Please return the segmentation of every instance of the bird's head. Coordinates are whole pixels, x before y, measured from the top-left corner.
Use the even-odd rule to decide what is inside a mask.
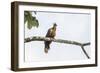
[[[55,22],[53,25],[53,29],[56,30],[57,24]]]
[[[55,27],[58,25],[55,23],[52,25]]]
[[[55,23],[54,22],[53,27],[57,27],[57,24]]]

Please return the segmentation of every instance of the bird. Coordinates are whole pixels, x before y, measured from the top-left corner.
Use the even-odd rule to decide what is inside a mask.
[[[54,39],[56,35],[56,29],[57,25],[58,24],[54,23],[52,28],[49,28],[45,37],[49,38],[53,38]],[[52,41],[44,41],[45,46],[44,51],[46,53],[48,53],[49,48],[50,50],[50,45]]]

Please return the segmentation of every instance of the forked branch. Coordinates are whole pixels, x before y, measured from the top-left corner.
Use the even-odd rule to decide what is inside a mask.
[[[24,39],[24,43],[30,42],[33,41],[51,41],[59,43],[63,43],[68,44],[76,45],[81,47],[84,53],[88,59],[90,58],[84,48],[84,46],[90,45],[90,42],[84,43],[82,43],[74,41],[66,40],[60,39],[56,39],[44,37],[37,36],[33,36],[33,37],[26,38]]]

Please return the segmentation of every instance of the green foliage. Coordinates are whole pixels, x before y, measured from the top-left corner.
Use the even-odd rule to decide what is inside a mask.
[[[32,13],[29,11],[25,11],[24,14],[24,25],[27,21],[27,25],[28,29],[31,29],[33,27],[38,27],[39,25],[39,23],[35,16],[32,16]],[[36,15],[36,12],[35,13]]]

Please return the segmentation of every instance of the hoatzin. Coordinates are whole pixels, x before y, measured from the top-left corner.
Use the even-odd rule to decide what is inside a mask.
[[[57,24],[55,23],[54,23],[52,28],[48,29],[48,31],[45,37],[52,38],[54,38],[56,35],[56,28]],[[52,41],[46,41],[44,42],[45,46],[44,51],[46,53],[48,53],[49,48],[50,50],[50,45]]]

